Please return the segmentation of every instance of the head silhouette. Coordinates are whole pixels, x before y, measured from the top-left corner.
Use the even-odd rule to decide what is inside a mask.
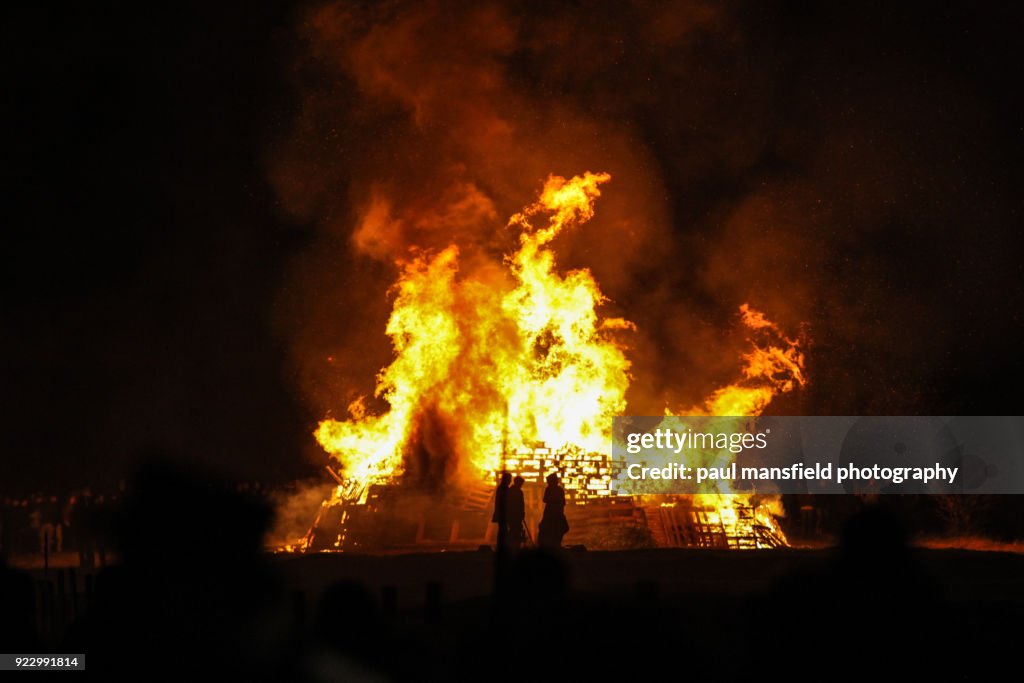
[[[553,486],[558,485],[559,481],[557,473],[550,473],[546,478],[547,484]]]
[[[500,478],[499,485],[506,487],[508,487],[512,480],[512,475],[508,472],[502,472]]]
[[[516,476],[513,480],[513,488],[521,488],[525,482],[525,479],[521,476]]]

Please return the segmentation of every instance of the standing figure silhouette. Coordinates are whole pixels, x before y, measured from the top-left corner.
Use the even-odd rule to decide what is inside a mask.
[[[547,486],[544,493],[543,500],[545,506],[538,532],[538,545],[542,548],[552,550],[561,548],[562,538],[569,529],[564,510],[566,504],[564,491],[560,484],[556,473],[552,473],[546,478]]]
[[[525,502],[522,488],[525,481],[523,477],[517,475],[513,480],[512,486],[507,490],[506,509],[506,517],[509,548],[515,549],[520,548],[525,540]]]
[[[497,524],[497,543],[499,549],[503,549],[508,543],[508,498],[509,490],[512,479],[511,473],[506,472],[502,472],[499,483],[495,492],[494,505],[494,510],[491,521]]]

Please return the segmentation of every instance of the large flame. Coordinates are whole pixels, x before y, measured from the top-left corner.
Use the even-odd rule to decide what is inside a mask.
[[[361,399],[349,406],[349,420],[325,419],[315,433],[320,445],[340,463],[345,484],[336,495],[350,499],[363,494],[369,482],[402,474],[411,449],[426,449],[445,462],[447,477],[478,482],[501,467],[502,454],[543,442],[557,449],[569,445],[583,452],[611,453],[611,417],[624,413],[630,366],[622,336],[634,327],[628,320],[600,316],[599,308],[606,300],[591,273],[585,269],[559,273],[551,245],[557,234],[589,221],[607,173],[588,173],[568,179],[551,175],[537,201],[509,219],[508,227],[519,231],[519,249],[505,258],[504,268],[474,268],[472,274],[459,273],[459,250],[454,244],[436,253],[415,253],[401,265],[401,274],[393,289],[395,301],[387,329],[396,357],[379,375],[375,394],[390,407],[380,414],[368,414]],[[739,312],[753,339],[736,382],[712,392],[702,404],[681,410],[680,414],[751,416],[760,414],[775,396],[804,383],[803,358],[798,341],[788,337],[764,315],[744,304]],[[715,509],[723,524],[735,523],[731,502],[722,496],[705,496],[701,502]]]
[[[402,265],[402,273],[394,289],[397,298],[386,330],[394,346],[396,360],[379,375],[376,392],[391,408],[381,415],[367,415],[360,401],[350,406],[351,420],[324,419],[315,434],[320,444],[341,463],[344,476],[361,488],[374,477],[399,475],[412,440],[422,437],[422,421],[427,415],[444,430],[443,446],[454,451],[454,475],[478,477],[498,467],[502,451],[540,441],[559,446],[570,444],[592,451],[608,451],[611,416],[624,411],[629,363],[615,333],[633,326],[625,320],[599,317],[597,309],[605,299],[589,270],[575,270],[559,275],[550,243],[560,232],[591,219],[600,188],[610,175],[589,173],[569,179],[550,176],[538,201],[512,217],[508,226],[520,230],[520,248],[505,259],[506,272],[483,269],[459,278],[457,247],[453,245],[436,254],[419,254]]]

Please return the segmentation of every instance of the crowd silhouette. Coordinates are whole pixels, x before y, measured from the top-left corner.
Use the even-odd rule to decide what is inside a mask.
[[[149,464],[129,485],[109,523],[117,560],[105,567],[83,568],[69,582],[90,585],[58,628],[39,619],[54,607],[54,571],[28,573],[0,564],[0,640],[8,652],[86,652],[88,676],[96,680],[177,680],[200,673],[249,681],[519,680],[521,667],[500,665],[512,650],[536,662],[539,680],[631,678],[663,670],[694,678],[711,675],[724,680],[761,675],[769,665],[795,667],[796,678],[846,678],[902,672],[960,678],[995,666],[1002,653],[1013,652],[1016,624],[1024,597],[1010,588],[999,589],[1000,602],[978,598],[947,599],[931,575],[936,563],[926,564],[908,543],[899,520],[880,506],[869,506],[849,520],[834,552],[778,551],[769,557],[785,570],[774,578],[749,574],[759,554],[722,556],[708,551],[636,551],[627,555],[608,554],[609,561],[634,563],[604,578],[635,586],[631,592],[610,588],[585,575],[595,567],[583,550],[560,550],[567,527],[565,493],[556,475],[547,479],[535,545],[530,541],[522,481],[503,475],[495,493],[494,520],[505,525],[504,538],[517,549],[506,554],[503,581],[492,596],[445,601],[455,584],[434,579],[435,555],[381,561],[392,573],[402,566],[423,593],[413,602],[397,573],[371,587],[358,555],[341,564],[323,564],[317,556],[280,560],[264,551],[263,540],[272,516],[268,505],[203,473],[164,463]],[[966,565],[1005,579],[1022,563],[1018,558],[977,556]],[[307,575],[338,566],[356,574],[325,576],[323,590],[313,588]],[[695,572],[707,577],[699,588],[679,583]],[[708,572],[708,562],[732,574],[723,578]],[[474,553],[467,553],[465,567],[477,566]]]

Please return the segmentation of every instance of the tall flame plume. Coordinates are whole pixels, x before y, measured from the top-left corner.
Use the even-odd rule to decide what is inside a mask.
[[[323,448],[339,462],[345,482],[335,496],[353,500],[364,494],[368,483],[404,474],[411,451],[426,449],[431,457],[442,461],[446,482],[478,482],[501,468],[501,454],[541,441],[556,448],[572,446],[587,452],[611,453],[611,417],[624,413],[630,377],[627,340],[634,323],[621,318],[601,316],[599,310],[606,300],[589,269],[558,271],[552,243],[561,232],[577,229],[594,215],[594,205],[610,175],[588,172],[570,179],[550,175],[537,201],[511,217],[508,228],[519,232],[518,249],[504,258],[503,268],[474,268],[471,273],[459,273],[459,249],[454,244],[435,253],[416,251],[400,263],[400,275],[392,290],[394,305],[386,330],[394,348],[394,361],[379,373],[375,394],[389,409],[372,415],[361,398],[349,406],[349,419],[324,419],[314,434]],[[775,396],[805,383],[804,358],[798,340],[789,338],[763,314],[744,303],[739,317],[753,337],[736,382],[713,391],[701,404],[681,410],[680,414],[755,416],[761,413]]]

